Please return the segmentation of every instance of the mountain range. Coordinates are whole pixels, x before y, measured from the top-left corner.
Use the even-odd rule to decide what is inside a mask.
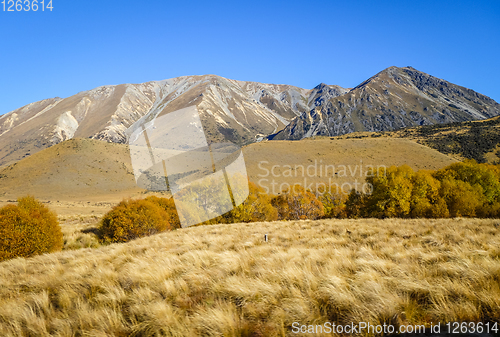
[[[317,135],[324,136],[335,136],[357,131],[387,131],[412,126],[486,119],[500,114],[500,105],[490,98],[471,90],[434,77],[409,67],[389,67],[350,90],[336,85],[321,84],[310,90],[288,85],[276,85],[232,80],[213,75],[187,76],[138,84],[109,85],[82,92],[67,98],[52,98],[30,104],[0,116],[0,167],[15,162],[46,148],[72,138],[89,138],[118,143],[126,143],[129,130],[138,120],[196,105],[207,136],[213,141],[229,141],[243,145],[266,139],[297,140]]]
[[[271,139],[296,140],[318,135],[323,136],[337,136],[353,132],[366,131],[391,131],[406,127],[487,119],[500,114],[500,105],[490,98],[471,90],[432,76],[409,67],[402,68],[391,67],[384,70],[343,94],[337,95],[326,85],[319,86],[311,108],[293,121],[278,133],[270,136]]]

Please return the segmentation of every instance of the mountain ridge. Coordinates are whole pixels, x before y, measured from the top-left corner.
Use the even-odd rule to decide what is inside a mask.
[[[500,115],[500,105],[490,98],[471,90],[421,72],[411,67],[388,67],[353,88],[348,88],[322,83],[311,89],[305,89],[290,85],[233,80],[214,75],[194,75],[134,84],[107,85],[81,92],[66,98],[52,98],[32,103],[0,116],[0,166],[15,162],[40,150],[72,138],[89,138],[118,143],[126,143],[128,135],[137,121],[196,105],[209,141],[228,141],[242,145],[266,139],[296,140],[316,136],[335,136],[358,131],[388,131],[412,126],[478,120]]]
[[[254,82],[236,81],[213,75],[185,76],[171,79],[134,84],[107,85],[81,92],[66,98],[52,98],[32,103],[0,116],[0,166],[11,163],[45,148],[75,137],[99,139],[110,142],[123,143],[127,141],[127,129],[140,119],[162,112],[166,113],[192,105],[197,105],[202,121],[214,140],[231,141],[241,145],[253,142],[284,127],[293,118],[308,110],[306,94],[308,90],[288,85],[277,85]]]
[[[491,118],[500,114],[500,105],[492,99],[467,88],[459,86],[419,71],[411,67],[398,68],[393,66],[385,69],[361,83],[344,94],[323,101],[310,111],[295,119],[282,130],[267,138],[276,140],[287,139],[296,140],[318,135],[323,136],[338,136],[347,133],[365,131],[390,131],[401,128],[422,125],[468,121]]]

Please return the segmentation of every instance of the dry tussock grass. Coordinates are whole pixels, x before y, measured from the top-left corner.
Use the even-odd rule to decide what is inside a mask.
[[[94,215],[90,216],[78,215],[69,215],[65,216],[58,216],[61,227],[61,230],[63,234],[63,241],[64,243],[63,250],[71,250],[83,248],[97,248],[101,246],[97,236],[99,223],[99,218]]]
[[[426,220],[322,220],[201,226],[169,232],[123,244],[114,244],[94,249],[87,248],[24,259],[14,259],[0,264],[0,330],[1,336],[198,336],[291,336],[291,323],[320,324],[326,321],[341,323],[360,322],[403,324],[427,323],[441,321],[475,321],[498,320],[500,316],[500,227],[498,221],[466,219]],[[269,233],[269,242],[264,242],[264,233]]]

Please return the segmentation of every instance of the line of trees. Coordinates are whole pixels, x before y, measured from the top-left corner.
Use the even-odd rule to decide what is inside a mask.
[[[372,193],[364,193],[354,190],[347,194],[341,192],[321,193],[310,191],[299,185],[292,186],[278,195],[267,195],[264,189],[251,182],[249,184],[249,195],[243,203],[226,213],[200,224],[230,223],[329,218],[387,218],[392,217],[409,218],[487,217],[496,218],[500,217],[500,166],[483,164],[471,160],[453,164],[445,168],[433,171],[425,170],[415,171],[406,165],[379,170],[365,178],[372,187]],[[26,257],[62,249],[62,234],[55,214],[32,196],[18,199],[18,205],[8,205],[0,209],[0,261],[18,256]],[[102,242],[124,242],[137,238],[182,227],[173,198],[150,197],[143,199],[122,201],[103,217],[99,230],[99,236]],[[209,189],[215,186],[193,186],[193,193],[198,188]]]
[[[383,174],[379,172],[367,178],[367,182],[373,185],[373,193],[365,194],[351,191],[345,202],[344,212],[337,215],[349,217],[366,217],[385,218],[390,217],[413,218],[481,217],[500,217],[500,169],[497,165],[479,164],[472,160],[467,161],[456,163],[442,169],[434,171],[422,170],[415,172],[409,166],[391,167]]]
[[[228,223],[329,218],[387,218],[391,217],[408,218],[488,217],[500,217],[500,168],[495,165],[479,164],[471,160],[453,164],[443,169],[434,171],[426,170],[415,171],[406,165],[381,169],[368,176],[367,181],[372,187],[372,193],[364,193],[354,190],[347,194],[338,191],[331,193],[323,193],[307,190],[299,185],[292,186],[278,195],[269,195],[256,184],[249,182],[249,195],[244,202],[227,213],[201,223],[200,225]],[[150,197],[142,201],[124,201],[103,218],[102,229],[106,241],[121,242],[167,229],[180,228],[180,222],[172,199]],[[152,214],[163,221],[163,225],[154,227],[148,218]],[[197,188],[210,190],[211,186],[201,186],[193,185],[189,192],[195,195]],[[143,219],[135,213],[142,214]],[[150,206],[151,210],[144,209]]]

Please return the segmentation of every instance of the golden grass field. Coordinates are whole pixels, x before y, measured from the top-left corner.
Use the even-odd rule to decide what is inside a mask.
[[[431,322],[500,320],[500,222],[496,220],[463,219],[419,220],[386,219],[296,221],[202,226],[182,229],[136,240],[128,243],[100,246],[92,232],[99,218],[89,216],[62,218],[66,251],[25,259],[18,258],[0,263],[0,336],[292,336],[292,323],[308,324],[365,322],[395,324],[424,324],[428,326]],[[263,241],[267,232],[270,241]]]

